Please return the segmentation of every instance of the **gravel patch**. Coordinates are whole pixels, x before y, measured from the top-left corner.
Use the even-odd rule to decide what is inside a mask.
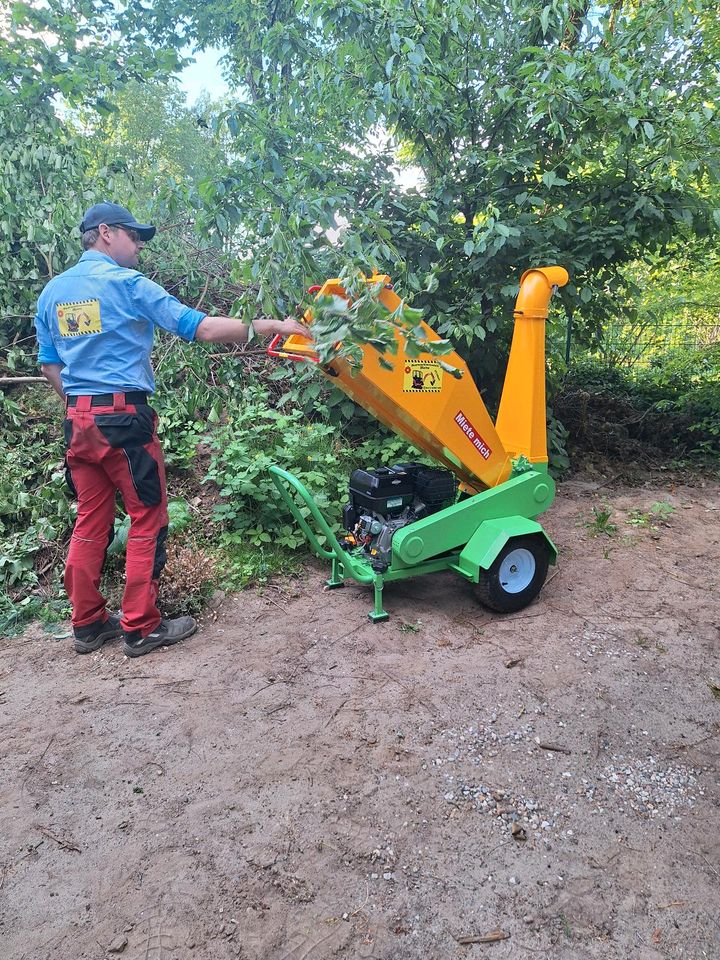
[[[623,807],[628,807],[635,812],[653,817],[673,817],[680,820],[679,809],[692,807],[699,797],[704,797],[704,791],[698,784],[699,770],[680,765],[661,766],[653,756],[642,759],[619,755],[611,757],[611,761],[598,776],[599,784],[594,784],[584,779],[579,794],[596,802],[597,812],[604,812],[603,804],[606,797],[615,796]]]

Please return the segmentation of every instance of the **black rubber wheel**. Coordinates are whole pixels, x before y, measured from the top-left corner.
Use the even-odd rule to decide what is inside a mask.
[[[480,579],[476,589],[477,598],[485,606],[492,610],[507,613],[518,611],[530,604],[538,595],[547,577],[550,556],[547,542],[542,536],[530,535],[508,539],[507,543],[489,569],[480,571]]]

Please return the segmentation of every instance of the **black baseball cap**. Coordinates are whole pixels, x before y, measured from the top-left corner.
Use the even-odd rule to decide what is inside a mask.
[[[150,241],[156,233],[156,229],[153,225],[139,224],[128,209],[118,204],[110,202],[101,202],[90,207],[86,212],[80,225],[81,233],[96,228],[103,223],[109,226],[121,226],[136,230],[142,241]]]

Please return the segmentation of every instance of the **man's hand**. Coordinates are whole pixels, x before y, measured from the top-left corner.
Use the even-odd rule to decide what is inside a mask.
[[[298,335],[311,340],[312,338],[309,328],[292,317],[288,317],[281,321],[266,317],[261,317],[253,321],[253,328],[256,333],[262,336],[279,334],[285,337],[292,335]]]
[[[41,365],[41,372],[61,399],[65,400],[61,379],[61,372],[63,368],[63,364],[49,364],[45,363]]]

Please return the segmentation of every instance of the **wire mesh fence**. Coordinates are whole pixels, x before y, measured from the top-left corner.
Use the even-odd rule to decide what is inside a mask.
[[[589,348],[576,348],[572,344],[568,359],[591,358],[612,367],[630,368],[656,366],[671,355],[681,351],[699,351],[720,343],[720,303],[717,316],[692,316],[666,317],[661,318],[648,314],[634,322],[628,322],[624,317],[607,323]]]

